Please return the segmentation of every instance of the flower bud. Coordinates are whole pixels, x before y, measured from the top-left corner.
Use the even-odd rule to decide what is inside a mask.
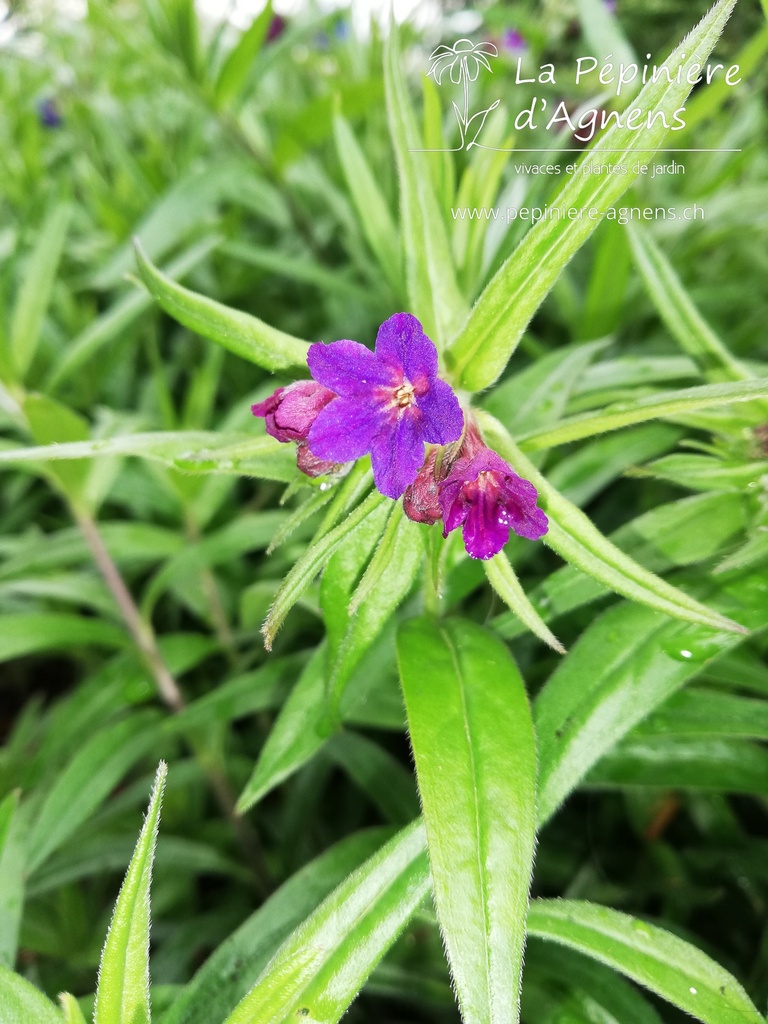
[[[305,441],[312,425],[319,412],[335,397],[333,392],[312,380],[301,380],[283,388],[279,388],[270,396],[261,403],[254,404],[251,408],[253,415],[264,418],[267,432],[281,442],[294,442]]]
[[[439,450],[435,447],[429,453],[414,482],[406,488],[403,498],[403,508],[406,516],[413,521],[431,525],[442,518],[442,510],[439,501],[439,481],[436,475],[436,458]]]
[[[306,442],[299,442],[297,446],[297,465],[300,471],[311,477],[316,477],[331,473],[338,472],[342,464],[327,460],[320,459],[312,454]]]

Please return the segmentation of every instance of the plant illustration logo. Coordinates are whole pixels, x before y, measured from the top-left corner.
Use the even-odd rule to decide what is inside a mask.
[[[439,86],[447,71],[452,84],[463,86],[463,110],[454,100],[452,104],[457,119],[460,133],[460,145],[449,151],[468,149],[477,144],[477,139],[489,114],[499,105],[500,101],[496,100],[491,106],[470,116],[469,109],[469,83],[477,80],[481,67],[492,73],[492,69],[488,58],[498,56],[498,51],[495,45],[489,42],[473,43],[470,39],[463,38],[456,41],[453,46],[439,45],[430,56],[430,66],[426,77],[432,77]]]

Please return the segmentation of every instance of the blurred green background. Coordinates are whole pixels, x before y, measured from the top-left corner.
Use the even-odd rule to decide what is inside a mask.
[[[228,20],[225,0],[198,10],[182,0],[92,0],[82,3],[0,3],[0,428],[0,447],[154,431],[255,429],[248,407],[275,388],[274,377],[211,344],[161,313],[134,276],[133,235],[167,273],[196,290],[307,340],[371,339],[380,321],[407,303],[398,272],[383,273],[344,175],[333,116],[346,118],[397,218],[397,173],[386,126],[380,25],[364,9],[303,7]],[[231,811],[294,678],[323,632],[314,590],[295,609],[280,635],[269,668],[258,630],[275,590],[311,533],[306,523],[268,559],[264,551],[289,513],[278,505],[285,481],[185,474],[167,463],[112,457],[88,463],[3,469],[0,487],[0,799],[20,791],[36,857],[25,868],[25,903],[0,919],[0,956],[53,996],[65,989],[85,998],[93,991],[101,945],[158,757],[171,761],[153,897],[153,981],[161,1007],[273,888],[355,828],[407,822],[418,809],[393,664],[373,651],[368,668],[377,682],[376,701],[358,714],[360,745],[338,736],[246,820]],[[542,835],[536,869],[536,893],[587,898],[657,918],[702,946],[738,976],[763,1009],[768,998],[768,780],[764,758],[749,762],[711,740],[694,759],[702,784],[672,770],[668,783],[580,791]],[[673,144],[738,149],[739,153],[680,156],[687,173],[643,183],[642,203],[671,207],[696,201],[707,210],[704,222],[655,224],[654,232],[700,311],[737,356],[747,362],[768,356],[768,160],[765,16],[757,3],[742,0],[715,52],[718,61],[742,63],[746,82],[734,91],[696,90],[688,106],[688,127]],[[525,104],[512,85],[515,61],[562,65],[613,40],[660,60],[707,9],[696,0],[619,0],[598,23],[614,35],[597,37],[589,5],[569,0],[420,6],[401,32],[414,98],[437,102],[424,77],[431,49],[464,35],[496,41],[500,56],[472,96],[502,103],[484,130],[497,146],[511,136],[507,116]],[[636,271],[623,232],[606,223],[573,261],[537,315],[509,371],[518,372],[573,343],[608,339],[622,372],[585,371],[568,404],[575,413],[661,383],[679,387],[697,380],[696,367],[674,345]],[[498,207],[547,201],[554,181],[517,176],[511,164],[463,152],[431,164],[466,289],[474,296],[521,236],[523,225],[491,228],[469,246],[448,210],[481,198]],[[351,1021],[453,1021],[457,1019],[437,932],[429,921],[414,922],[351,1011]],[[666,502],[709,487],[663,474],[624,477],[624,470],[669,453],[681,435],[677,427],[656,424],[635,429],[630,454],[597,450],[581,496],[592,519],[607,533]],[[159,708],[155,689],[94,558],[83,521],[97,521],[105,545],[194,712],[175,720]],[[527,1020],[596,1020],[577,991],[582,961],[533,942],[529,951]],[[717,421],[706,417],[690,423],[691,447],[732,472],[765,461],[765,435],[744,430],[712,442]],[[764,639],[757,638],[710,674],[714,688],[725,675],[753,696],[768,696]],[[499,613],[474,565],[455,585],[468,613],[485,622]],[[521,637],[514,651],[534,689],[553,669],[555,656]],[[566,618],[560,635],[569,645],[592,621],[589,606]],[[558,564],[545,550],[525,566],[532,587]],[[575,106],[589,98],[564,75],[556,94]],[[568,482],[570,448],[548,463],[549,476]],[[6,863],[0,889],[22,875]],[[225,681],[229,697],[206,705]],[[454,130],[442,92],[445,132]]]

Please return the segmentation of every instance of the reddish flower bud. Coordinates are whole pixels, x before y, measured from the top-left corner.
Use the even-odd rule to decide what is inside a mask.
[[[279,388],[270,396],[261,403],[254,404],[251,408],[253,415],[264,418],[267,432],[281,442],[292,442],[305,441],[315,419],[320,412],[335,396],[333,392],[312,380],[300,380],[284,388]]]
[[[459,442],[441,449],[436,447],[429,451],[426,459],[413,484],[405,490],[403,507],[406,516],[413,521],[430,525],[444,518],[439,498],[441,484],[449,474],[454,463],[460,459],[469,459],[485,447],[474,421],[467,415],[465,433]]]
[[[407,517],[413,521],[431,525],[442,518],[442,510],[439,501],[439,481],[436,475],[436,461],[438,449],[434,448],[429,453],[414,482],[406,488],[403,498],[403,508]]]
[[[306,442],[299,442],[297,446],[297,465],[300,471],[311,477],[318,477],[329,473],[338,472],[342,464],[318,458],[312,454]]]

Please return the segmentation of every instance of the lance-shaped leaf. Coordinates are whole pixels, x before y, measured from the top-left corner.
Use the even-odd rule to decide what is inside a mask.
[[[377,258],[381,271],[394,291],[399,295],[402,290],[401,254],[397,229],[373,171],[348,122],[340,115],[335,115],[333,125],[335,144],[348,189],[358,215],[361,228],[370,247]]]
[[[439,624],[425,618],[408,621],[398,634],[398,660],[428,840],[436,906],[464,1024],[512,1023],[518,1019],[525,923],[535,839],[536,759],[532,722],[523,680],[504,645],[481,627],[459,619]]]
[[[53,207],[40,231],[35,248],[26,266],[23,281],[13,313],[10,331],[10,345],[15,366],[20,378],[24,378],[35,356],[45,313],[50,300],[72,213],[72,207],[66,203],[60,203]]]
[[[64,1018],[64,1024],[86,1024],[85,1018],[75,997],[69,993],[63,993],[59,995],[59,1000],[62,1014]]]
[[[743,626],[711,610],[642,567],[612,544],[592,523],[585,514],[560,494],[524,455],[497,421],[483,412],[477,414],[490,444],[525,478],[531,481],[538,490],[541,504],[549,516],[550,526],[545,541],[566,560],[619,594],[680,619],[703,624],[713,628],[743,634],[749,632]]]
[[[100,805],[133,765],[146,755],[157,742],[159,734],[156,714],[148,709],[132,715],[95,732],[82,742],[74,756],[57,775],[56,781],[47,793],[28,837],[27,871],[31,874],[76,831]]]
[[[396,836],[338,887],[321,905],[282,945],[253,988],[227,1019],[226,1024],[292,1024],[297,1020],[311,1021],[315,1024],[337,1024],[369,975],[429,892],[430,877],[425,848],[425,836],[421,821],[416,821]]]
[[[441,350],[466,317],[467,307],[459,291],[443,216],[433,191],[432,178],[427,163],[418,163],[419,151],[423,147],[414,118],[400,64],[397,30],[393,25],[385,44],[384,71],[389,126],[397,162],[400,187],[401,223],[404,240],[408,297],[413,311],[421,319],[427,333]]]
[[[188,328],[216,342],[240,357],[273,371],[297,367],[305,368],[308,343],[274,328],[252,315],[233,309],[181,286],[159,271],[143,252],[140,245],[136,241],[136,254],[139,273],[145,285],[164,311]]]
[[[249,437],[243,434],[196,431],[169,431],[131,434],[112,438],[6,449],[0,452],[0,464],[46,463],[50,461],[71,460],[115,456],[138,456],[189,472],[215,472],[240,474],[287,482],[296,476],[295,453],[269,436]]]
[[[313,542],[308,549],[292,568],[281,585],[262,628],[265,645],[269,650],[278,631],[290,610],[298,600],[339,544],[372,512],[386,500],[382,495],[374,491],[348,515],[347,519],[329,532]]]
[[[249,991],[276,950],[317,906],[369,857],[373,856],[391,834],[388,829],[378,828],[355,833],[345,838],[305,866],[290,878],[216,949],[181,992],[162,1020],[162,1024],[209,1024],[223,1020]]]
[[[488,561],[482,564],[490,584],[518,619],[525,626],[545,643],[560,654],[566,654],[565,648],[549,629],[523,589],[506,554],[502,551]]]
[[[214,94],[217,106],[223,108],[235,105],[246,84],[260,50],[266,37],[273,16],[272,3],[268,2],[258,16],[254,18],[251,24],[241,35],[239,39],[227,56],[217,77],[214,88]]]
[[[716,962],[686,941],[654,925],[609,908],[582,901],[562,900],[536,900],[531,905],[528,920],[529,934],[562,944],[613,968],[706,1024],[763,1024],[763,1018],[737,980]]]
[[[583,210],[585,215],[577,219],[545,218],[533,227],[484,290],[462,330],[447,350],[446,360],[458,384],[472,392],[488,387],[501,373],[532,317],[566,265],[591,234],[607,211],[616,203],[636,179],[637,150],[654,151],[662,144],[672,114],[683,105],[693,86],[687,81],[693,66],[700,68],[715,45],[737,0],[720,0],[665,62],[673,81],[670,85],[665,74],[647,84],[623,116],[624,128],[613,124],[583,158],[577,170],[550,201],[549,207]],[[586,163],[627,164],[627,175],[582,173]],[[650,127],[640,130],[628,128],[633,111],[639,111],[634,120],[656,115]],[[592,220],[585,213],[593,208],[600,214]]]
[[[8,795],[0,804],[0,964],[12,969],[16,959],[19,929],[25,894],[25,867],[24,822],[19,810],[18,792]]]
[[[528,451],[541,450],[639,423],[660,418],[681,416],[704,408],[768,398],[768,380],[756,380],[714,384],[662,393],[612,405],[594,412],[568,418],[547,429],[520,435],[519,440],[522,448]]]
[[[36,988],[27,980],[0,964],[0,1024],[62,1024],[62,1017],[57,1008]]]
[[[116,903],[101,959],[94,1012],[94,1024],[150,1024],[149,969],[150,891],[152,869],[167,769],[166,763],[160,762],[146,818]]]
[[[626,226],[635,262],[659,314],[669,330],[686,353],[692,357],[704,375],[713,380],[745,380],[754,376],[727,348],[704,319],[685,289],[673,266],[647,230],[630,223]]]

